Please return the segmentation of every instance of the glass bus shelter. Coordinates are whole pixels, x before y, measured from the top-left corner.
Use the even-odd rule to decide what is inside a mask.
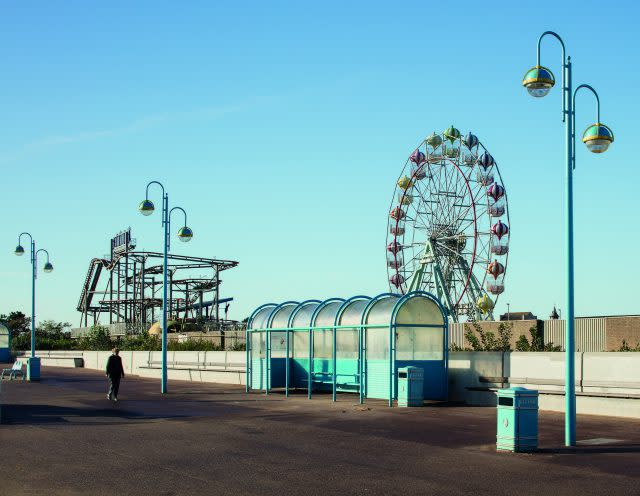
[[[348,299],[332,298],[325,300],[288,301],[280,304],[271,303],[258,307],[249,318],[247,328],[247,349],[246,390],[263,390],[267,395],[271,390],[283,388],[287,397],[291,389],[306,389],[309,399],[314,391],[331,391],[334,402],[338,391],[357,393],[361,403],[367,398],[387,399],[391,407],[397,396],[397,371],[398,367],[415,366],[424,369],[424,399],[445,400],[447,396],[447,365],[448,343],[447,320],[444,309],[438,299],[429,293],[419,291],[402,295],[387,293],[374,297],[356,296]]]

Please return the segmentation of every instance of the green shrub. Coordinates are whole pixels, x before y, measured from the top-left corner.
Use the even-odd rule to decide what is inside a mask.
[[[510,343],[512,334],[513,324],[510,322],[501,322],[498,327],[498,333],[497,337],[492,331],[484,331],[481,325],[477,321],[473,320],[464,324],[465,330],[464,335],[471,348],[467,348],[465,351],[511,351]],[[452,351],[464,351],[458,345],[454,350],[452,345]]]
[[[161,350],[161,338],[156,335],[150,335],[146,329],[143,333],[127,335],[118,340],[118,345],[122,350],[139,351],[157,351]]]
[[[215,344],[208,340],[200,339],[188,339],[179,343],[177,340],[170,340],[167,345],[167,349],[171,351],[223,351],[223,348],[219,345]]]
[[[246,343],[242,342],[236,342],[236,343],[232,345],[229,349],[231,351],[246,351]]]
[[[99,325],[97,326],[93,326],[86,335],[78,340],[78,349],[101,351],[109,350],[113,348],[114,344],[111,339],[108,328]]]
[[[525,335],[521,335],[516,342],[516,351],[525,352],[539,352],[546,351],[555,352],[562,351],[562,347],[547,342],[545,345],[542,334],[536,327],[531,327],[529,330],[531,337],[531,341],[529,341]]]
[[[620,352],[640,352],[640,342],[636,343],[635,347],[628,346],[630,345],[623,339],[621,347],[617,350]]]

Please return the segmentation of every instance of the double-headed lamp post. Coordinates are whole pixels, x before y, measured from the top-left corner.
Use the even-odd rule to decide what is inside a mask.
[[[573,232],[573,172],[575,165],[575,97],[580,89],[589,89],[596,98],[596,123],[589,126],[583,133],[582,140],[592,153],[604,153],[615,139],[610,128],[600,122],[600,104],[598,95],[592,87],[586,84],[581,84],[572,92],[572,70],[571,57],[566,55],[564,42],[559,35],[551,31],[546,31],[539,37],[537,45],[537,64],[525,74],[522,83],[530,95],[537,98],[545,97],[556,83],[553,73],[547,68],[540,65],[540,47],[542,39],[548,35],[556,38],[562,46],[563,121],[566,127],[565,196],[565,230],[566,282],[566,322],[565,345],[566,362],[565,379],[565,444],[570,447],[576,444],[576,424],[574,338],[574,265]]]
[[[145,200],[140,203],[139,210],[143,215],[148,216],[154,212],[155,208],[153,203],[149,199],[149,187],[154,184],[159,186],[162,191],[162,224],[164,228],[163,276],[163,294],[162,317],[162,367],[161,390],[162,394],[167,393],[167,321],[168,307],[167,303],[168,289],[168,255],[170,248],[170,223],[171,215],[174,210],[180,210],[184,216],[184,225],[179,229],[177,234],[179,239],[184,242],[190,241],[193,236],[193,232],[187,225],[187,213],[180,207],[175,207],[169,210],[169,203],[168,196],[163,185],[157,181],[150,181],[146,187],[146,191]]]
[[[14,251],[15,255],[20,256],[24,255],[25,250],[21,243],[22,236],[28,236],[30,243],[30,250],[32,269],[32,306],[31,329],[31,345],[30,358],[27,365],[28,368],[27,373],[29,380],[34,380],[39,379],[40,372],[39,361],[35,356],[36,342],[36,294],[35,290],[37,274],[37,257],[40,252],[46,253],[46,263],[44,264],[43,271],[49,273],[53,271],[53,266],[50,262],[48,251],[43,249],[36,250],[36,245],[31,233],[24,232],[19,235],[17,246]]]

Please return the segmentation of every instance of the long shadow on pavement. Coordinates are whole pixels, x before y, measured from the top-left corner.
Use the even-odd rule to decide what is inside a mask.
[[[636,444],[631,445],[604,446],[590,447],[571,447],[551,448],[541,449],[537,450],[537,453],[557,454],[590,454],[613,453],[640,453],[640,445]]]
[[[129,420],[150,420],[182,418],[187,415],[148,415],[129,410],[116,407],[110,408],[79,408],[37,404],[20,404],[18,405],[3,405],[3,423],[17,425],[39,425],[64,424],[68,423],[73,419],[82,419],[83,424],[91,423],[105,425],[119,423]]]

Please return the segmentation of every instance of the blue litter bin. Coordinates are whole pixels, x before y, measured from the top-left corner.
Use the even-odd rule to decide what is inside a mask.
[[[537,450],[538,444],[538,391],[519,387],[513,387],[497,391],[497,449],[515,452],[524,452]]]
[[[26,369],[27,375],[27,381],[36,381],[40,379],[40,357],[30,357],[27,361],[27,365]]]
[[[424,403],[424,373],[423,369],[418,367],[409,366],[407,367],[398,368],[398,407],[421,407]]]

